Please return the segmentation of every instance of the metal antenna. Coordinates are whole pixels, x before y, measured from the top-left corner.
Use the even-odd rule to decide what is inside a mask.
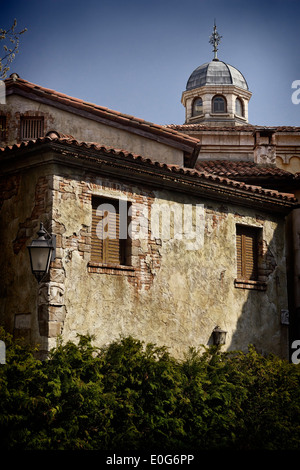
[[[212,60],[218,61],[219,59],[217,57],[218,46],[222,37],[218,34],[216,26],[216,22],[214,19],[214,25],[213,34],[210,36],[209,43],[213,45],[214,59]]]

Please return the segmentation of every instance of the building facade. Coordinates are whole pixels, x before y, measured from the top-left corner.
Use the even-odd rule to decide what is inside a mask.
[[[167,346],[175,357],[181,357],[191,347],[212,344],[214,329],[218,326],[227,333],[224,348],[246,350],[251,343],[262,353],[272,352],[284,358],[289,358],[291,341],[297,333],[297,276],[298,192],[299,129],[258,128],[247,123],[247,106],[251,96],[242,73],[215,58],[214,65],[199,66],[182,97],[186,110],[186,124],[161,126],[73,98],[28,82],[14,74],[6,81],[6,103],[1,105],[2,140],[0,154],[1,169],[0,234],[2,243],[0,324],[17,336],[39,345],[43,356],[55,345],[58,337],[76,341],[77,334],[92,334],[100,347],[123,335],[131,335],[145,341]],[[45,277],[38,283],[31,272],[27,247],[35,237],[42,221],[48,233],[56,236],[55,256]]]

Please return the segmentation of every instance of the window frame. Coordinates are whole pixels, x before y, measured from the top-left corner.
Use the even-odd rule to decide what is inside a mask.
[[[44,136],[44,116],[21,115],[20,120],[20,140],[24,141],[29,140],[34,140]]]
[[[226,98],[222,95],[215,95],[212,99],[212,113],[215,114],[226,114],[227,112],[227,102]],[[215,109],[215,104],[218,99],[222,99],[222,100],[224,104],[224,108],[223,110]]]
[[[130,238],[128,234],[128,226],[130,222],[128,215],[130,203],[125,200],[103,196],[92,196],[92,214],[91,237],[91,250],[90,265],[94,265],[116,267],[131,266],[131,247]],[[122,226],[120,235],[120,224],[124,224],[123,215],[120,219],[120,204],[126,204],[126,238],[124,238],[124,226]],[[116,237],[112,238],[106,235],[99,238],[99,230],[103,234],[108,232],[110,229]],[[103,216],[99,208],[102,204],[105,209],[113,208],[115,210],[105,210]],[[103,227],[102,221],[107,222]]]
[[[236,224],[235,238],[236,256],[236,272],[237,276],[235,280],[235,287],[262,290],[266,290],[267,286],[265,282],[259,280],[260,264],[260,246],[263,234],[263,230],[262,227],[240,224]]]
[[[237,97],[236,96],[235,105],[235,113],[237,116],[244,117],[244,104],[241,98]],[[241,112],[240,114],[237,110],[237,103],[240,103]]]
[[[193,100],[192,107],[192,117],[195,117],[200,116],[204,114],[203,111],[203,101],[201,97],[199,96]],[[200,101],[201,99],[201,111],[195,111],[197,101]]]
[[[236,225],[236,241],[237,263],[237,278],[243,280],[250,281],[254,281],[258,280],[258,242],[259,236],[257,227],[248,226],[244,225]]]

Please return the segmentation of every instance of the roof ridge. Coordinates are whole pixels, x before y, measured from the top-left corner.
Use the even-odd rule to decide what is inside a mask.
[[[194,145],[198,143],[198,139],[180,132],[171,128],[166,128],[166,126],[157,124],[129,114],[119,112],[111,109],[82,99],[76,98],[61,92],[35,84],[21,78],[9,78],[5,80],[6,88],[7,89],[15,87],[25,87],[30,88],[33,92],[42,93],[49,95],[49,97],[55,100],[55,98],[70,102],[75,107],[81,106],[87,108],[88,110],[103,113],[108,118],[121,120],[125,119],[127,123],[130,123],[142,126],[146,126],[148,129],[166,134],[175,140],[179,140],[189,142]]]

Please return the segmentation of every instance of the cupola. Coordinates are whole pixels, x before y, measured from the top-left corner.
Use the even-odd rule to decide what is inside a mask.
[[[214,57],[212,61],[202,64],[193,71],[188,80],[186,88],[182,95],[182,102],[186,111],[186,124],[197,123],[204,123],[207,125],[230,125],[228,126],[242,125],[248,123],[248,104],[252,95],[248,88],[246,80],[240,71],[234,67],[218,59],[217,55],[218,47],[221,37],[218,33],[215,24],[213,32],[210,38],[210,42],[213,46]]]

